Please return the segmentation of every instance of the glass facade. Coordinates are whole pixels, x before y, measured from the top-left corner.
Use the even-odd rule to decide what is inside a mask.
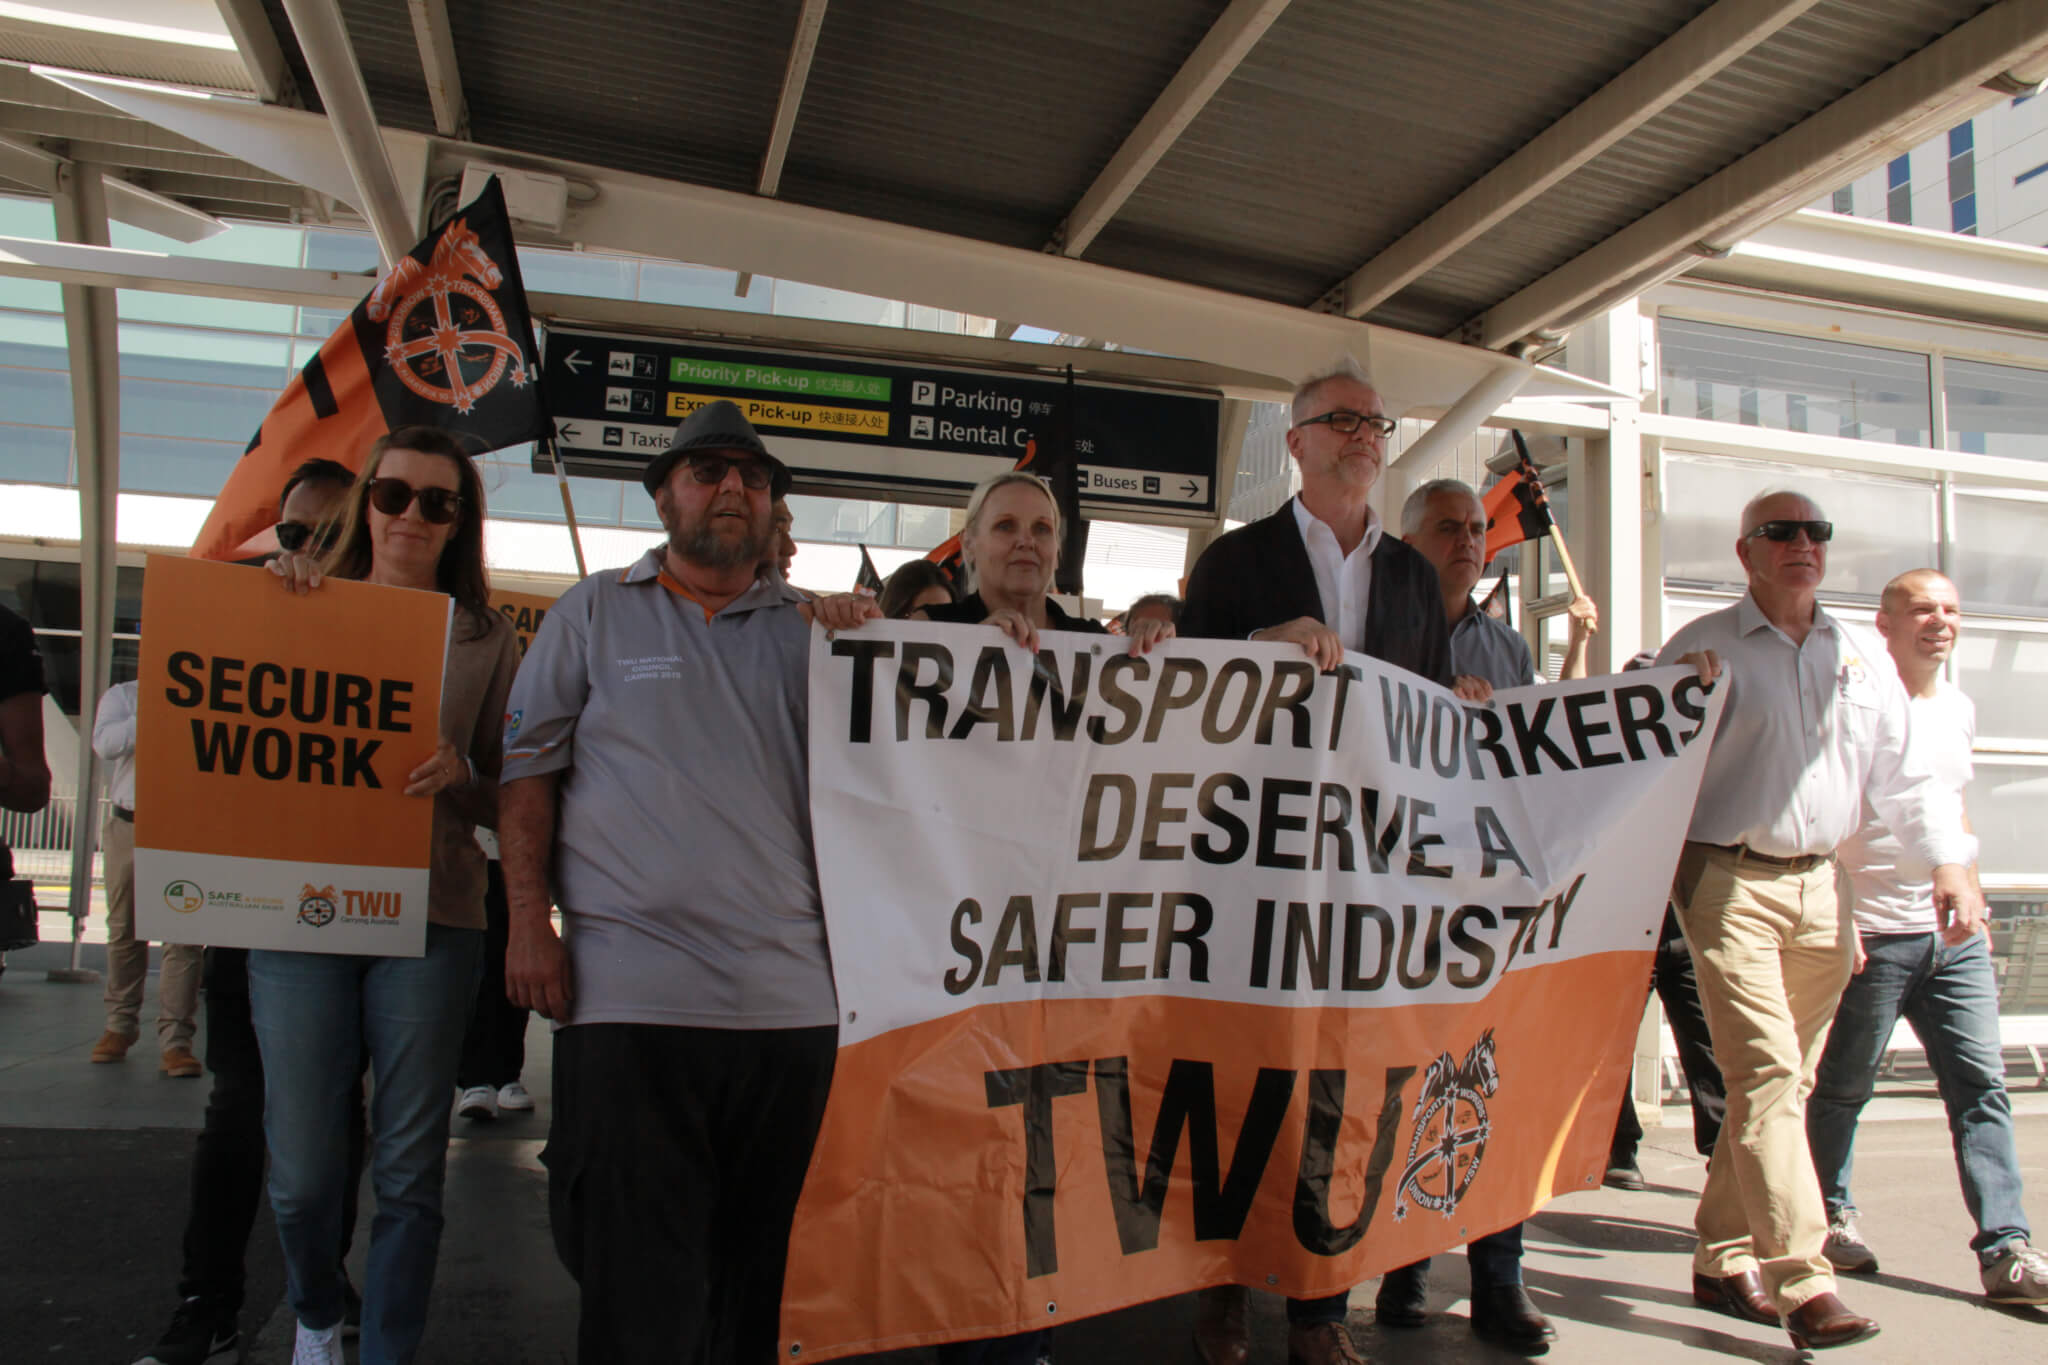
[[[1932,383],[1927,354],[1759,330],[1668,316],[1659,321],[1660,407],[1666,414],[1782,430],[1926,447],[1932,427]]]
[[[1948,449],[2029,460],[2048,460],[2048,369],[2036,369],[1951,357],[1945,359],[1943,388],[1946,402],[1945,443]]]

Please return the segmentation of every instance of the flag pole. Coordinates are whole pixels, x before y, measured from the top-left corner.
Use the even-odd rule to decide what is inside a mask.
[[[579,528],[573,506],[572,496],[562,461],[555,444],[554,436],[550,433],[542,439],[556,476],[579,579],[587,576],[587,568],[580,540]]]

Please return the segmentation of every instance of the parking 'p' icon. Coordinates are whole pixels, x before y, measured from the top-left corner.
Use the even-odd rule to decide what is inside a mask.
[[[920,406],[933,406],[936,401],[936,384],[930,381],[913,381],[912,388],[912,404]]]

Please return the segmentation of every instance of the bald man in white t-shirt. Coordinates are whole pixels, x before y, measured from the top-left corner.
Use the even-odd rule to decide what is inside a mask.
[[[1995,1304],[2048,1304],[2048,1256],[2031,1248],[1999,1033],[1998,989],[1985,932],[1941,926],[1929,880],[1866,804],[1862,828],[1840,850],[1859,943],[1858,964],[1838,1007],[1806,1112],[1807,1135],[1830,1221],[1824,1255],[1840,1272],[1876,1273],[1879,1261],[1863,1238],[1849,1188],[1856,1128],[1898,1018],[1906,1018],[1925,1048],[1950,1119],[1961,1189],[1978,1231],[1971,1243],[1987,1298]],[[1910,745],[1922,755],[1937,782],[1960,795],[1971,779],[1976,714],[1971,699],[1939,675],[1961,628],[1960,598],[1953,583],[1932,569],[1903,573],[1886,586],[1875,621],[1910,698]]]

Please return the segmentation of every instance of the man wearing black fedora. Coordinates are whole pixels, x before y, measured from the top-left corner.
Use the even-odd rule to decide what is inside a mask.
[[[500,833],[511,918],[506,971],[508,996],[554,1021],[554,1115],[543,1160],[549,1170],[551,1227],[559,1255],[580,1286],[579,1359],[586,1365],[640,1365],[705,1359],[766,1360],[774,1353],[788,1233],[836,1058],[836,1000],[812,850],[806,744],[810,620],[844,628],[877,613],[866,598],[804,603],[778,574],[756,574],[774,546],[770,507],[791,479],[733,403],[718,401],[691,414],[643,475],[668,538],[630,568],[593,573],[559,599],[525,656],[508,705]]]

